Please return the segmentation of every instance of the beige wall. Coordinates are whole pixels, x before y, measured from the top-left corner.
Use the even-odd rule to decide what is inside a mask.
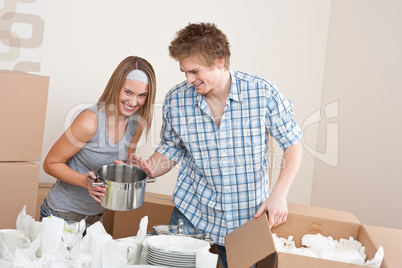
[[[185,79],[176,62],[169,58],[167,48],[176,31],[191,22],[207,21],[216,23],[228,36],[232,51],[231,68],[262,76],[275,83],[295,104],[295,119],[303,129],[304,158],[299,172],[289,194],[289,202],[311,204],[354,212],[364,223],[401,227],[401,217],[395,205],[402,202],[397,191],[402,184],[398,176],[398,149],[402,146],[397,140],[399,127],[393,120],[401,108],[397,105],[400,84],[401,40],[401,19],[396,15],[402,12],[399,0],[256,0],[246,4],[241,0],[203,1],[136,1],[62,0],[46,2],[46,13],[44,19],[43,43],[35,53],[41,55],[40,74],[50,76],[50,85],[42,159],[70,123],[73,115],[81,107],[97,101],[114,69],[121,60],[129,55],[139,55],[149,60],[156,70],[158,88],[154,123],[147,143],[143,143],[138,150],[144,157],[150,156],[158,143],[161,124],[161,105],[165,94],[173,85]],[[148,186],[147,191],[169,195],[173,190],[178,170],[177,168]],[[278,173],[282,154],[277,147],[274,162],[274,183]],[[40,171],[40,183],[53,183],[55,179]],[[18,3],[17,9],[28,10],[25,3]],[[7,65],[0,58],[0,69]],[[9,29],[25,26],[17,23]],[[44,0],[32,1],[33,6]],[[42,15],[42,6],[37,10]]]
[[[339,105],[339,116],[334,119],[323,120],[320,126],[317,147],[324,152],[327,143],[337,143],[333,140],[326,140],[326,123],[339,123],[337,140],[339,144],[339,163],[335,166],[331,166],[320,160],[316,160],[311,204],[353,212],[363,223],[368,224],[402,228],[402,215],[400,207],[402,203],[402,179],[400,169],[402,144],[400,140],[402,128],[400,122],[402,92],[401,88],[402,82],[402,30],[402,2],[398,0],[377,1],[373,0],[332,0],[322,99],[322,105],[336,101]]]
[[[169,58],[167,48],[176,31],[191,22],[205,21],[216,23],[228,36],[232,51],[231,68],[240,70],[265,77],[275,83],[295,104],[296,119],[300,124],[314,111],[320,107],[323,72],[329,16],[330,1],[315,0],[255,1],[253,5],[244,5],[244,1],[232,0],[217,1],[209,0],[196,2],[192,1],[112,1],[86,0],[88,1],[47,1],[41,73],[51,77],[43,152],[43,158],[71,120],[77,105],[89,102],[96,102],[103,90],[113,70],[122,59],[128,55],[139,55],[147,59],[154,65],[157,76],[157,91],[155,118],[152,131],[147,143],[137,150],[144,156],[150,156],[158,143],[161,124],[161,105],[166,92],[177,83],[185,79],[176,62]],[[310,204],[314,163],[314,158],[306,154],[301,170],[289,196],[289,201]],[[163,194],[172,194],[178,169],[176,168],[155,183],[146,185],[148,191]],[[316,144],[317,126],[311,126],[305,138]],[[40,182],[51,182],[55,180],[42,171],[40,176]],[[275,164],[279,166],[281,154],[277,154]],[[307,103],[305,96],[310,96]]]

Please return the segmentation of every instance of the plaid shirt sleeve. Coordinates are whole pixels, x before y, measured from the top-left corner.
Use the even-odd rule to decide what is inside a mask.
[[[168,107],[172,105],[172,101],[174,102],[179,100],[171,100],[167,97],[163,106],[163,123],[160,135],[161,141],[156,151],[161,154],[173,161],[178,162],[181,160],[185,152],[185,148],[179,136],[176,131],[172,127],[170,123],[172,119],[170,115]]]
[[[285,98],[282,94],[274,85],[270,84],[267,96],[267,104],[266,123],[268,130],[271,135],[279,144],[282,149],[285,149],[290,146],[297,144],[301,140],[302,136],[302,132],[300,128],[297,123],[292,120],[294,113],[292,109],[293,108],[293,104],[289,99]]]

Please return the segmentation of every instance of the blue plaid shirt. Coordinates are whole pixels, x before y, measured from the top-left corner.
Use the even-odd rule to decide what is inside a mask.
[[[218,129],[206,100],[203,95],[197,94],[193,86],[185,81],[173,88],[167,93],[163,107],[163,113],[164,121],[161,132],[161,142],[156,151],[176,162],[182,161],[173,196],[173,202],[195,227],[204,230],[210,238],[220,245],[224,245],[224,237],[229,233],[253,217],[261,203],[270,196],[268,169],[268,134],[272,135],[283,149],[296,144],[301,140],[302,134],[300,128],[292,119],[292,102],[285,98],[277,88],[270,82],[261,78],[244,73],[230,70],[231,80],[230,92]]]

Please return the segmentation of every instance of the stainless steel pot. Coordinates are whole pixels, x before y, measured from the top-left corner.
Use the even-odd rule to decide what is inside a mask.
[[[205,232],[202,230],[190,227],[184,226],[183,227],[183,222],[180,218],[178,224],[179,225],[159,225],[153,226],[153,228],[155,232],[155,234],[160,235],[162,234],[167,235],[178,235],[191,237],[200,239],[204,239],[205,237]]]
[[[143,205],[144,201],[146,185],[148,183],[157,181],[156,179],[148,174],[137,166],[125,165],[126,164],[119,165],[111,164],[109,165],[105,165],[97,169],[96,173],[98,180],[95,182],[87,177],[90,182],[93,186],[100,185],[105,185],[107,188],[106,196],[100,197],[102,207],[115,211],[129,211],[137,209]]]
[[[178,224],[179,225],[157,225],[153,226],[154,234],[157,235],[172,235],[185,236],[199,239],[204,240],[210,243],[210,244],[214,244],[214,242],[209,238],[208,238],[203,230],[186,226],[183,226],[183,220],[179,219]]]

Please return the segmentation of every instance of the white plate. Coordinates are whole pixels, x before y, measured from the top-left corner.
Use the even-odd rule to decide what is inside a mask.
[[[152,246],[147,247],[152,251],[158,253],[165,254],[165,255],[169,254],[169,255],[186,256],[194,256],[196,255],[196,251],[194,252],[182,251],[184,252],[179,251],[175,251],[165,250],[158,248]]]
[[[169,267],[186,268],[194,268],[196,267],[195,263],[194,265],[183,264],[177,263],[161,263],[150,260],[146,260],[145,263],[149,265],[163,266],[166,267],[166,266]]]
[[[195,259],[193,260],[186,260],[175,258],[165,258],[152,255],[147,254],[146,257],[151,260],[153,260],[159,262],[170,262],[174,263],[175,262],[179,262],[185,264],[193,264],[197,261]]]
[[[193,261],[196,259],[196,255],[190,255],[174,253],[174,254],[167,252],[162,252],[153,250],[148,248],[147,254],[161,258],[179,259]]]
[[[146,264],[156,265],[163,266],[177,267],[184,268],[195,268],[196,266],[195,262],[192,263],[192,264],[177,262],[178,261],[173,262],[165,261],[160,261],[153,259],[146,258],[145,260]]]

